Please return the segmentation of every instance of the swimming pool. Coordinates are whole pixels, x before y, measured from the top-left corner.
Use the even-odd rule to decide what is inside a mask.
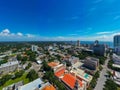
[[[86,79],[90,76],[86,73],[84,76]]]

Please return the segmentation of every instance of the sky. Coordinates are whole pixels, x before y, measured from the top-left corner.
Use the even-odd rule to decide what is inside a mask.
[[[117,34],[120,34],[120,0],[0,0],[0,41],[38,41],[36,40],[43,41],[66,41],[70,40],[91,41],[97,40],[104,41],[113,41],[113,36]]]

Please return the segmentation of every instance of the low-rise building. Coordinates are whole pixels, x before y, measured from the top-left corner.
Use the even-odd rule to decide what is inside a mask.
[[[115,54],[112,55],[112,59],[114,63],[115,64],[120,65],[120,56],[119,56]]]
[[[113,72],[113,79],[116,84],[120,85],[120,72],[114,71]]]
[[[93,77],[94,76],[88,75],[90,74],[85,73],[85,71],[78,68],[72,68],[72,70],[70,71],[73,75],[82,80],[86,82],[86,86],[89,86],[90,83]]]
[[[29,83],[19,87],[18,88],[17,90],[56,90],[49,82],[45,83],[39,78]]]
[[[65,64],[61,64],[58,62],[52,62],[48,63],[48,67],[49,65],[53,70],[55,72],[60,71],[58,70],[62,69],[66,68],[66,65]]]
[[[89,69],[92,70],[97,70],[99,66],[99,59],[92,57],[86,57],[85,61],[84,62],[84,66]]]
[[[59,62],[52,62],[48,63],[48,67],[49,65],[52,69],[53,68],[59,65]]]
[[[40,90],[56,90],[54,86],[49,83],[48,82],[45,86],[46,87],[44,87]]]
[[[0,54],[0,59],[2,59],[3,58],[7,56],[4,54]]]
[[[60,49],[68,49],[72,47],[72,45],[62,45],[61,44]]]
[[[2,89],[3,90],[56,90],[54,86],[49,83],[50,82],[45,83],[39,78],[27,84],[23,85],[23,81],[18,82],[8,86]]]
[[[5,87],[1,90],[18,90],[18,86],[19,87],[23,85],[23,81],[22,81],[15,83],[6,87]]]
[[[76,72],[72,73],[74,72],[70,72],[63,68],[64,69],[58,70],[60,71],[55,72],[55,75],[59,80],[60,81],[63,83],[66,88],[66,90],[75,90],[73,89],[78,90],[86,90],[86,88],[87,82],[78,76],[74,74]],[[88,77],[87,76],[87,78],[88,78]]]
[[[17,69],[18,69],[19,63],[18,61],[10,61],[12,62],[8,62],[4,64],[1,64],[0,67],[0,73],[5,74],[11,72],[12,72]]]
[[[79,67],[83,66],[84,63],[83,63],[79,61],[74,64],[72,64],[72,68],[81,68]]]
[[[86,90],[86,83],[82,80],[81,80],[73,75],[69,73],[66,73],[61,80],[65,86],[67,90]]]
[[[79,60],[79,58],[77,57],[71,56],[73,57],[69,58],[69,62],[70,61],[72,65],[78,62]]]

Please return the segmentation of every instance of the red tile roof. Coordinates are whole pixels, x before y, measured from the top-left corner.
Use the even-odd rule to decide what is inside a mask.
[[[47,64],[49,65],[47,66],[54,67],[58,65],[60,64],[55,62],[51,62]]]
[[[64,74],[65,70],[65,68],[64,68],[60,70],[56,72],[55,71],[55,76],[59,77]]]
[[[54,85],[49,85],[45,86],[46,87],[42,90],[57,90],[52,86]]]
[[[69,87],[73,89],[75,85],[76,79],[75,77],[70,74],[65,74],[63,78],[62,77],[62,81],[68,85]]]
[[[77,79],[76,79],[76,77],[70,74],[65,74],[63,78],[62,79],[63,82],[66,83],[72,90],[74,88],[76,81],[77,80],[78,80],[78,81],[80,85],[81,88],[83,85],[82,81],[81,81]]]

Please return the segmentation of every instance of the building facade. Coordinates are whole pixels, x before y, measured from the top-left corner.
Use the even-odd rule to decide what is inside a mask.
[[[44,83],[41,79],[42,78],[39,78],[31,82],[24,85],[23,86],[23,81],[18,82],[4,88],[1,90],[56,90],[55,87],[48,82]]]
[[[77,45],[79,48],[80,44],[80,40],[77,40]]]
[[[97,55],[104,56],[106,55],[106,48],[104,44],[99,44],[98,40],[97,42],[96,40],[95,43],[93,47],[93,53]]]
[[[87,57],[84,62],[84,66],[88,68],[88,69],[95,70],[98,68],[99,64],[99,59],[91,57]]]
[[[120,35],[115,35],[114,38],[113,42],[114,40],[114,49],[115,53],[120,55]]]
[[[32,51],[38,51],[38,46],[34,45],[32,45],[31,48]]]
[[[112,55],[112,59],[114,63],[115,64],[120,65],[120,56],[119,56],[115,54]]]
[[[113,79],[116,84],[120,85],[120,72],[114,71],[113,72]]]

